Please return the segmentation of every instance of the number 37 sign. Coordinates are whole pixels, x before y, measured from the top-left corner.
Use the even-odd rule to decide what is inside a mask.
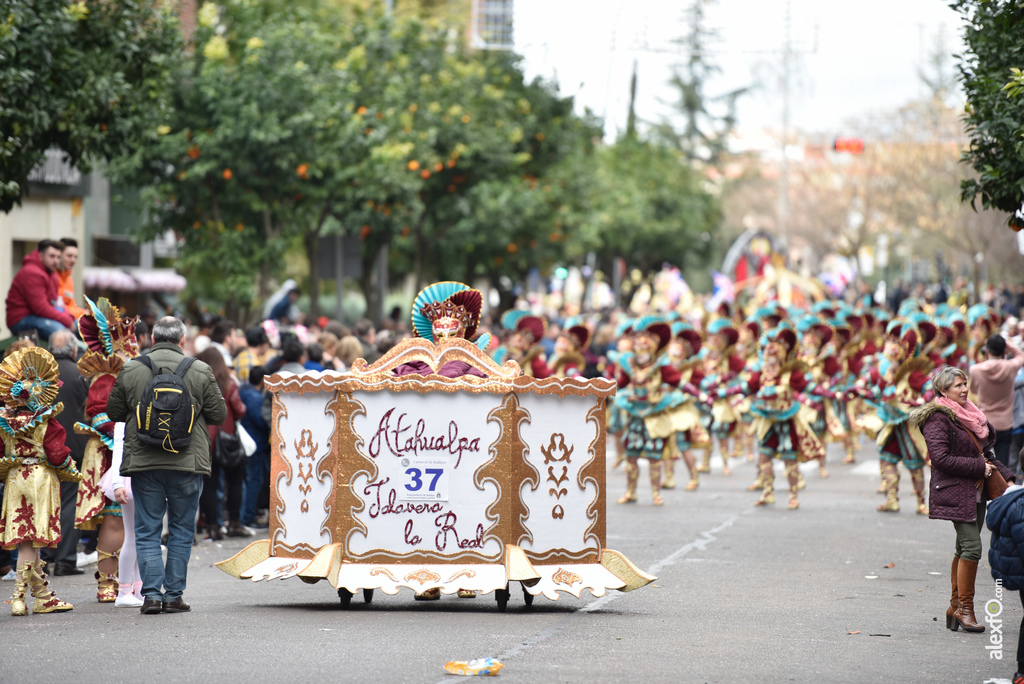
[[[398,493],[398,499],[408,501],[449,501],[449,460],[444,458],[418,459],[405,458],[401,460],[402,471]]]

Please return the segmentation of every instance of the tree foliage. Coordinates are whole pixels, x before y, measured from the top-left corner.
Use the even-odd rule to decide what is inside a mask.
[[[88,171],[93,161],[114,158],[131,150],[139,137],[153,126],[163,106],[163,93],[169,73],[168,61],[179,52],[181,40],[176,19],[163,4],[152,0],[121,0],[117,2],[68,2],[64,0],[5,0],[0,7],[0,211],[8,212],[23,199],[28,175],[52,146],[60,149],[81,171]]]
[[[631,163],[598,148],[600,129],[591,116],[575,113],[572,99],[560,96],[554,83],[527,80],[515,54],[470,51],[444,24],[411,12],[382,13],[380,7],[309,1],[294,4],[239,2],[201,5],[192,46],[175,60],[169,110],[140,137],[136,152],[112,167],[117,180],[144,185],[145,222],[141,239],[172,229],[178,237],[183,267],[216,269],[216,277],[190,277],[190,290],[243,309],[267,294],[270,280],[282,271],[282,253],[301,245],[309,267],[309,290],[319,292],[318,253],[321,236],[342,232],[360,237],[363,292],[371,302],[379,257],[384,253],[393,282],[411,273],[419,286],[438,279],[503,283],[504,294],[533,267],[545,272],[563,263],[581,263],[589,251],[642,258],[645,265],[701,253],[691,240],[713,227],[717,209],[678,152],[636,141]]]
[[[1013,220],[1013,214],[1022,208],[1024,196],[1024,81],[1020,71],[1024,66],[1024,3],[1006,0],[957,0],[950,4],[964,19],[965,50],[959,57],[961,81],[967,97],[967,105],[964,120],[970,143],[962,159],[970,165],[978,175],[961,183],[962,199],[974,205],[979,198],[983,207],[1009,213],[1016,231],[1024,227],[1024,216]]]

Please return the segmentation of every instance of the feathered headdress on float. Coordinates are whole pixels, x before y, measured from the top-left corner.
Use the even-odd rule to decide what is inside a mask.
[[[459,337],[472,341],[478,327],[482,304],[482,296],[479,291],[457,282],[447,281],[430,285],[419,293],[414,301],[412,309],[412,325],[415,335],[436,343],[440,339]],[[490,339],[489,333],[474,341],[480,349],[485,349]]]
[[[78,362],[79,371],[87,378],[106,373],[117,375],[125,362],[139,355],[138,343],[134,331],[140,317],[122,318],[118,309],[106,298],[101,298],[96,302],[84,297],[91,313],[84,314],[79,320],[79,333],[89,350]]]

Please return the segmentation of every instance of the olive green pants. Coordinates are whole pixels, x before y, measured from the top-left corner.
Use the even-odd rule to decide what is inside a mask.
[[[952,522],[956,533],[955,556],[964,560],[977,562],[981,560],[982,546],[981,533],[984,526],[984,519],[987,505],[980,501],[977,505],[977,515],[976,520],[968,522]]]

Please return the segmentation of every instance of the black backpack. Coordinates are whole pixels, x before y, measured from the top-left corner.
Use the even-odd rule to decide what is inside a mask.
[[[149,445],[159,447],[168,452],[177,453],[189,446],[195,421],[195,408],[189,391],[183,377],[194,360],[191,356],[184,358],[173,373],[167,373],[167,368],[161,368],[159,374],[148,355],[141,355],[137,360],[148,368],[155,375],[145,388],[136,409],[137,430],[138,440]]]

